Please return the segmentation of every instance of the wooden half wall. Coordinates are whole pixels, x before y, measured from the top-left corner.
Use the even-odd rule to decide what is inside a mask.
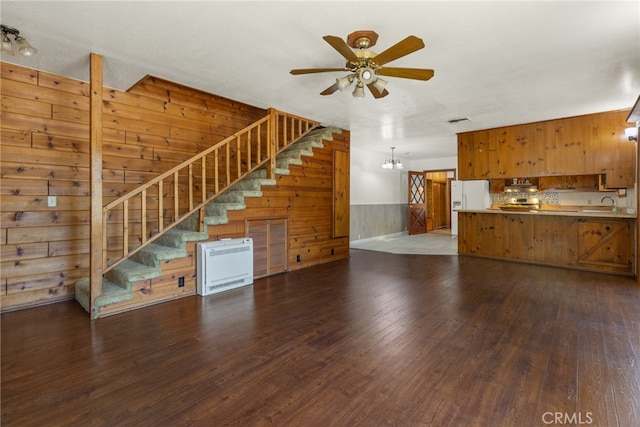
[[[2,93],[1,114],[0,175],[1,179],[0,230],[1,267],[0,280],[0,308],[4,311],[65,300],[73,297],[75,280],[89,276],[89,83],[5,63],[0,63]],[[187,159],[266,115],[266,110],[153,77],[147,76],[126,92],[104,88],[103,199],[106,203]],[[210,231],[211,238],[243,236],[245,218],[288,217],[290,257],[301,252],[301,262],[290,263],[290,270],[327,261],[339,255],[348,256],[348,238],[332,239],[333,149],[349,151],[349,133],[343,131],[334,142],[315,150],[318,154],[293,170],[290,177],[278,177],[278,185],[270,189],[247,210],[230,215],[230,223]],[[180,275],[195,278],[195,262],[193,256],[175,263]],[[196,288],[185,286],[181,293],[189,293]],[[169,281],[173,272],[157,282]]]

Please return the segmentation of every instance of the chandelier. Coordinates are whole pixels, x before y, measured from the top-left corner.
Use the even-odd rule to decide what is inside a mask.
[[[382,165],[382,168],[387,169],[403,169],[403,165],[399,159],[395,159],[394,156],[394,151],[396,147],[391,147],[391,159],[386,160]]]
[[[27,40],[24,37],[20,36],[20,31],[14,28],[0,24],[0,27],[2,42],[1,52],[4,54],[15,55],[14,51],[21,55],[30,57],[36,54],[37,50],[31,46]]]

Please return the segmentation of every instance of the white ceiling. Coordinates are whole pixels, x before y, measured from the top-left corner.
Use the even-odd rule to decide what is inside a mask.
[[[4,56],[2,60],[89,81],[89,52],[103,54],[105,85],[124,90],[148,74],[264,108],[271,107],[351,130],[353,146],[388,154],[390,145],[406,160],[456,156],[456,132],[480,129],[631,107],[640,93],[640,3],[636,1],[535,1],[531,2],[443,1],[376,2],[240,1],[104,1],[0,1],[1,23],[18,28],[39,52],[32,58]],[[345,38],[350,32],[367,29],[380,34],[374,50],[379,53],[411,34],[423,39],[427,47],[386,65],[435,69],[435,77],[428,81],[388,78],[389,96],[376,100],[368,92],[365,99],[355,100],[348,91],[320,97],[319,93],[347,73],[329,73],[295,76],[288,74],[293,68],[342,67],[345,60],[321,38],[326,34]],[[454,125],[447,120],[468,117],[471,121]]]

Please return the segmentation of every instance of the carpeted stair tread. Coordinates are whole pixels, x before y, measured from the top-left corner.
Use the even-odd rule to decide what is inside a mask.
[[[212,203],[217,206],[223,208],[227,210],[242,210],[246,208],[246,206],[244,202],[241,203],[237,202],[236,203],[232,202],[218,202],[216,198]]]
[[[170,260],[184,257],[187,255],[186,251],[186,247],[171,247],[153,243],[147,245],[134,255],[131,257],[136,261],[146,265],[158,268],[160,267],[160,261]]]
[[[96,299],[96,306],[100,307],[109,305],[125,301],[131,300],[133,297],[133,292],[129,290],[125,289],[118,285],[106,279],[103,279],[103,292],[101,296]]]
[[[208,233],[204,232],[200,232],[175,228],[168,230],[155,241],[160,245],[171,247],[178,248],[184,247],[185,242],[191,241],[195,241],[206,240],[208,237]]]
[[[204,224],[207,225],[220,225],[227,224],[228,222],[228,217],[226,216],[214,215],[210,216],[205,216],[204,220]]]
[[[244,198],[249,197],[261,197],[263,193],[259,190],[237,189],[233,188],[220,195],[215,199],[214,203],[221,203],[219,202],[228,203],[244,203]]]
[[[274,168],[274,174],[278,175],[282,175],[286,176],[290,175],[290,170],[287,168],[283,168],[278,167]]]
[[[120,285],[120,286],[125,287],[129,290],[131,289],[131,283],[154,278],[161,276],[161,271],[159,268],[143,264],[130,259],[128,259],[123,262],[105,274],[105,277],[109,280]]]
[[[103,278],[102,283],[102,295],[96,298],[95,304],[97,308],[120,302],[127,301],[133,298],[133,293],[110,281]],[[84,278],[75,282],[75,298],[88,313],[90,310],[89,298],[90,288],[89,284],[90,282],[89,278]]]
[[[297,148],[295,149],[289,149],[284,151],[279,155],[278,159],[283,158],[291,158],[298,159],[302,156],[313,156],[313,150],[311,149],[301,149]]]
[[[254,177],[250,178],[248,177],[235,184],[232,188],[234,190],[255,190],[260,191],[262,186],[271,186],[276,185],[276,180],[258,177]],[[264,175],[266,176],[266,171],[264,171]]]
[[[285,169],[289,169],[287,168],[291,165],[302,165],[303,163],[301,159],[291,158],[281,158],[276,161],[276,168]]]

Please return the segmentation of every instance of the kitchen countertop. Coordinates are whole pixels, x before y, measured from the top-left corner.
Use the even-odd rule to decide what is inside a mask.
[[[554,209],[522,210],[502,210],[499,208],[487,208],[489,209],[471,210],[459,210],[456,212],[469,213],[496,213],[524,215],[564,216],[583,217],[621,218],[636,219],[636,214],[631,214],[619,212],[615,213],[607,210],[571,209]]]

